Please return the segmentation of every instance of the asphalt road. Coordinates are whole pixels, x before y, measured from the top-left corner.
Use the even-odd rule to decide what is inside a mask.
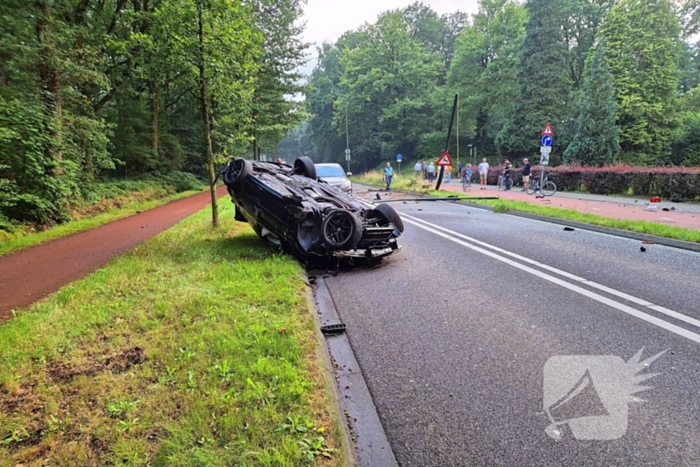
[[[580,230],[565,231],[562,226],[450,204],[449,203],[392,203],[402,214],[407,227],[400,240],[403,250],[376,268],[351,270],[325,279],[368,385],[397,460],[403,466],[700,466],[700,254]],[[635,383],[650,389],[635,393]],[[656,360],[646,360],[664,351]]]

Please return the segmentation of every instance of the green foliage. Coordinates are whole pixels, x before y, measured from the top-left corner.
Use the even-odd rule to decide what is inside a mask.
[[[51,136],[53,132],[53,121],[47,118],[41,106],[31,102],[21,101],[17,99],[7,100],[0,98],[0,128],[4,129],[0,137],[0,192],[3,196],[0,200],[0,211],[7,217],[20,220],[45,223],[65,219],[65,200],[78,190],[70,176],[74,174],[74,164],[68,161],[57,161],[50,152],[54,142]],[[64,176],[57,176],[63,172]]]
[[[302,0],[258,0],[253,2],[255,25],[262,37],[260,67],[256,75],[251,111],[249,131],[253,138],[253,156],[258,160],[261,148],[271,152],[290,129],[301,122],[305,116],[301,102],[288,97],[304,91],[304,87],[300,83],[301,76],[298,69],[306,63],[305,50],[307,45],[301,41],[300,36],[303,28],[298,24],[302,14]]]
[[[700,113],[694,112],[686,112],[683,116],[681,122],[681,133],[674,143],[672,149],[674,162],[688,166],[700,166]]]
[[[399,151],[410,158],[423,157],[435,151],[439,133],[445,134],[454,93],[460,93],[460,133],[469,135],[479,154],[494,160],[503,158],[537,157],[541,128],[550,121],[556,132],[550,164],[559,164],[567,148],[566,159],[599,166],[619,159],[634,164],[695,164],[697,100],[693,91],[700,81],[699,46],[680,42],[697,31],[698,0],[677,1],[675,13],[669,0],[526,0],[479,0],[479,12],[468,21],[463,12],[440,16],[420,1],[405,8],[384,12],[375,23],[344,33],[334,44],[322,44],[309,84],[306,106],[311,114],[308,130],[295,129],[294,136],[307,132],[320,159],[344,162],[346,108],[353,162],[369,170]],[[588,59],[603,41],[607,41],[605,62],[586,72]],[[681,113],[678,104],[678,94],[683,95]],[[614,89],[615,103],[609,99]]]
[[[200,189],[204,184],[194,175],[190,173],[176,171],[167,174],[161,179],[163,184],[173,187],[176,192],[181,192]]]
[[[571,28],[573,8],[571,2],[581,2],[585,0],[532,0],[526,4],[528,11],[528,20],[517,73],[519,92],[515,104],[514,113],[497,136],[497,145],[513,157],[518,158],[531,156],[536,152],[539,145],[540,133],[546,123],[551,122],[556,132],[560,124],[570,118],[571,96],[576,81],[570,72],[571,59],[566,32]],[[555,139],[554,152],[562,147],[562,132],[557,132],[559,136]]]
[[[302,0],[255,0],[248,2],[221,0],[91,0],[66,2],[5,0],[0,3],[0,212],[6,217],[45,223],[66,220],[65,206],[94,198],[97,181],[110,176],[124,177],[184,170],[205,175],[207,154],[221,158],[249,151],[254,92],[265,120],[259,128],[263,139],[273,146],[289,126],[300,120],[299,104],[285,97],[299,90],[296,68],[303,63],[303,44],[299,43]],[[209,116],[202,117],[202,86]],[[208,121],[211,132],[205,138],[203,120]],[[193,182],[176,175],[177,180],[190,187]],[[202,11],[201,29],[198,19]]]
[[[352,51],[346,50],[342,59],[344,72],[340,83],[344,93],[336,102],[336,108],[343,109],[347,106],[351,125],[359,135],[355,136],[355,151],[366,158],[369,164],[374,165],[388,154],[399,152],[411,152],[412,146],[422,132],[426,113],[430,113],[428,96],[441,71],[442,66],[437,56],[430,52],[419,42],[411,39],[409,30],[400,12],[391,12],[380,17],[376,25],[367,25],[362,28],[363,46]],[[340,131],[345,128],[344,113],[339,112],[335,114],[334,125]]]
[[[619,139],[619,128],[616,123],[617,106],[610,70],[605,61],[605,48],[603,40],[593,51],[587,64],[584,81],[582,102],[578,118],[576,122],[576,133],[573,140],[564,153],[565,162],[577,162],[584,165],[591,165],[600,166],[614,164],[620,150]]]
[[[494,140],[497,133],[502,127],[505,120],[511,116],[514,102],[518,94],[518,85],[515,78],[516,68],[519,62],[519,55],[525,35],[525,23],[527,19],[527,10],[523,6],[509,0],[481,0],[479,13],[474,16],[472,25],[466,28],[458,39],[456,56],[452,63],[448,77],[448,83],[460,93],[462,126],[477,136],[475,143],[479,154],[490,156],[495,154]]]
[[[680,26],[678,18],[674,15],[671,3],[666,0],[623,0],[611,9],[599,32],[606,38],[607,58],[612,74],[619,109],[617,120],[620,130],[621,161],[631,164],[651,165],[669,161],[671,138],[678,125],[677,100]]]

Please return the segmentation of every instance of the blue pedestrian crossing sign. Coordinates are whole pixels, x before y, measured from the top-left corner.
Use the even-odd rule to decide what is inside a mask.
[[[552,136],[548,135],[544,135],[541,139],[541,145],[547,147],[552,145],[553,140]]]

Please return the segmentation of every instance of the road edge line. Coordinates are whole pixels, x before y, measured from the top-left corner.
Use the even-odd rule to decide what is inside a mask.
[[[342,417],[344,415],[343,431],[348,438],[346,445],[350,447],[349,458],[351,465],[366,467],[399,467],[380,420],[377,410],[346,333],[333,336],[323,337],[323,345],[329,366],[329,372],[333,374],[333,392]],[[315,315],[319,334],[321,325],[342,323],[329,290],[323,278],[317,275],[314,289],[315,307],[317,311]]]

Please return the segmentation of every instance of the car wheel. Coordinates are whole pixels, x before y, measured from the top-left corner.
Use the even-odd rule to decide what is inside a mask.
[[[380,204],[375,207],[375,210],[381,214],[388,223],[393,223],[396,228],[399,232],[403,233],[404,229],[404,225],[402,220],[399,215],[394,209],[394,208],[387,204]]]
[[[350,212],[343,210],[336,210],[329,214],[324,220],[322,224],[322,232],[324,240],[331,248],[348,250],[356,247],[362,236],[362,225],[360,219]]]
[[[251,163],[243,158],[235,158],[228,166],[224,174],[224,183],[233,190],[236,191],[240,190],[247,175],[253,173],[253,168]]]
[[[312,160],[308,157],[302,157],[295,160],[293,173],[299,175],[309,178],[316,180],[317,178],[316,168]]]

